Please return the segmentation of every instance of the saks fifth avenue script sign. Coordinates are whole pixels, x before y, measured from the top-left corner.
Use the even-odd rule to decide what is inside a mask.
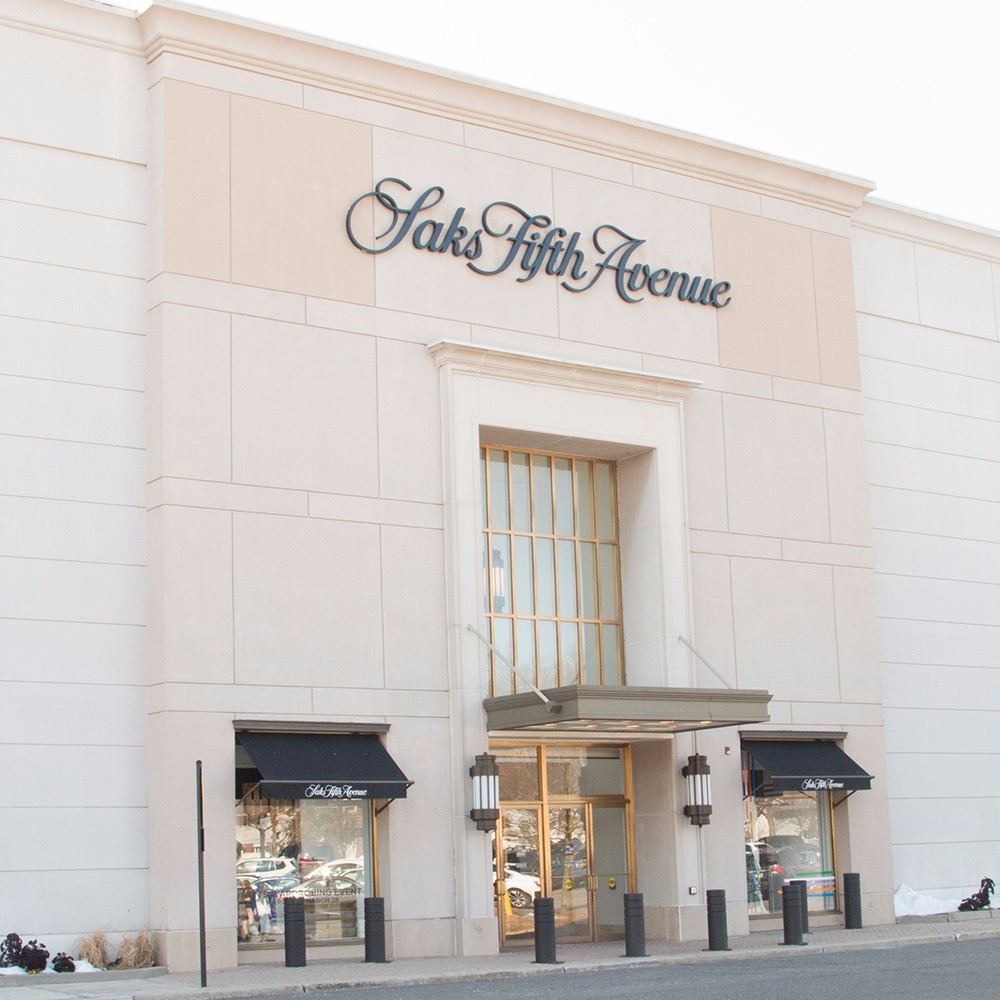
[[[306,786],[304,793],[305,798],[348,799],[369,797],[367,788],[358,788],[349,784],[313,783]]]
[[[541,274],[560,279],[561,286],[571,292],[586,292],[600,282],[613,285],[619,297],[627,303],[638,303],[648,296],[664,298],[675,296],[680,300],[721,309],[730,304],[732,283],[649,265],[639,258],[639,252],[646,242],[609,223],[598,226],[588,238],[555,225],[549,216],[531,213],[508,201],[495,201],[483,208],[477,224],[467,220],[467,210],[459,206],[450,217],[436,218],[431,211],[445,199],[444,187],[434,185],[414,197],[413,188],[402,179],[387,177],[377,182],[374,190],[358,197],[347,210],[346,229],[353,246],[368,254],[384,254],[407,242],[415,249],[464,259],[466,266],[479,275],[496,276],[511,269],[522,272],[515,280],[525,284]],[[373,202],[389,220],[370,246],[360,240],[354,228],[358,209]],[[480,262],[490,239],[505,242],[491,266]]]

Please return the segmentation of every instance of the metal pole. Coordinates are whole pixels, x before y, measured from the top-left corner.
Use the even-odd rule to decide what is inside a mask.
[[[802,934],[809,934],[808,901],[808,882],[805,880],[794,880],[793,884],[797,885],[800,893],[801,911],[801,918]]]
[[[844,899],[845,929],[862,929],[862,921],[860,873],[845,873],[843,877],[844,889]]]
[[[624,893],[624,908],[626,957],[646,957],[643,896],[641,893]]]
[[[556,945],[554,911],[554,900],[550,897],[535,896],[534,901],[535,964],[556,964]]]
[[[708,925],[709,951],[729,951],[727,922],[726,899],[725,890],[706,890],[707,917]]]
[[[365,935],[365,962],[378,963],[386,963],[386,956],[385,916],[384,897],[366,897],[364,901]]]
[[[202,988],[207,987],[207,957],[205,883],[204,860],[205,842],[203,804],[203,789],[202,760],[196,760],[196,804],[199,914],[200,984]]]

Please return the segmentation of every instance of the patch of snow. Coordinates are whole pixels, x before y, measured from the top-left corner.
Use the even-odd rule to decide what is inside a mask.
[[[74,959],[75,969],[76,972],[92,972],[101,971],[86,961],[81,959]],[[19,967],[11,967],[9,968],[0,968],[0,975],[10,976],[17,975],[30,975]],[[51,956],[47,968],[38,974],[46,974],[63,975],[66,973],[56,973],[52,966],[52,960],[55,956]]]
[[[924,916],[942,913],[957,912],[960,900],[941,899],[916,892],[902,883],[896,890],[894,896],[895,915],[899,917],[906,916]]]

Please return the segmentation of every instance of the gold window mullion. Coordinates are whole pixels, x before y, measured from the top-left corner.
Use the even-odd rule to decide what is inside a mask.
[[[556,463],[553,456],[549,463],[549,472],[551,488],[552,524],[553,586],[556,660],[556,674],[557,686],[563,686],[563,667],[561,618],[559,604],[560,581],[558,543],[558,504],[556,474]]]
[[[512,661],[522,668],[533,654],[531,675],[540,688],[552,683],[562,687],[571,681],[566,671],[568,652],[564,632],[574,633],[579,682],[591,678],[598,684],[617,683],[622,669],[622,644],[620,580],[616,485],[611,463],[550,452],[483,446],[485,525],[488,600],[487,605],[489,639],[501,649],[499,624],[509,624]],[[554,668],[543,671],[542,608],[539,597],[542,590],[553,595],[554,608],[545,608],[545,637],[553,633]],[[496,606],[494,591],[497,570],[494,547],[509,552],[504,581],[506,602],[502,610]],[[610,677],[604,631],[613,625],[615,640],[616,676]],[[560,590],[571,590],[577,606],[570,614],[561,615]],[[560,542],[572,554],[576,568],[572,580],[564,578],[569,561],[560,556]],[[506,503],[511,522],[501,527],[495,524],[498,504]],[[499,667],[496,656],[489,656],[491,689],[496,692]],[[602,574],[602,548],[610,545],[611,580]],[[583,524],[582,491],[587,488],[589,525]],[[517,692],[525,683],[514,676],[502,687]],[[586,581],[584,577],[584,544],[593,556]],[[557,482],[567,473],[571,476],[570,488],[561,494]],[[548,491],[544,525],[539,510],[544,488]],[[541,548],[551,549],[551,566],[541,564]],[[514,458],[525,460],[519,466],[515,483]],[[490,482],[496,483],[496,504]],[[502,485],[497,473],[505,475]],[[592,609],[584,595],[590,595]]]

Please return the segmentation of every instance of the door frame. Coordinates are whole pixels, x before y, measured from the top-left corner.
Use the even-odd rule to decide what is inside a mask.
[[[503,814],[506,808],[535,809],[538,817],[538,833],[539,878],[542,884],[541,894],[551,896],[554,888],[551,864],[549,811],[560,807],[583,808],[587,833],[586,846],[588,926],[588,937],[560,938],[565,941],[596,941],[597,927],[596,901],[598,888],[593,867],[594,852],[592,807],[619,807],[623,809],[625,822],[625,844],[628,892],[636,892],[637,878],[631,748],[630,744],[595,742],[542,744],[535,741],[497,741],[490,745],[491,749],[513,748],[534,749],[539,799],[504,800],[502,786],[500,804],[501,818],[496,839],[494,859],[498,880],[504,870],[505,860],[503,849]],[[593,746],[614,747],[622,752],[624,779],[624,795],[561,795],[549,796],[546,769],[546,756],[549,749],[587,748]],[[501,892],[495,892],[500,947],[526,945],[532,942],[532,935],[515,940],[508,939],[507,914]]]

